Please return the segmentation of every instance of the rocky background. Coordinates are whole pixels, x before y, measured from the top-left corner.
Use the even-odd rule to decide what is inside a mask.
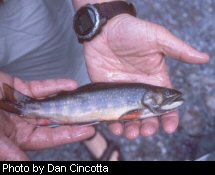
[[[124,138],[120,138],[111,134],[105,125],[99,126],[99,129],[103,131],[107,137],[114,139],[121,148],[126,161],[127,160],[195,160],[202,156],[208,154],[202,160],[208,159],[215,160],[215,149],[215,59],[213,54],[215,53],[215,1],[213,0],[165,0],[132,0],[136,7],[140,18],[154,22],[163,25],[175,34],[199,50],[209,53],[211,57],[210,63],[203,65],[193,65],[183,64],[177,61],[168,59],[169,68],[172,80],[176,88],[181,90],[184,94],[186,102],[180,109],[180,125],[176,133],[169,135],[165,134],[162,130],[155,136],[147,138],[139,138],[134,141],[129,141]],[[81,142],[62,146],[57,148],[36,152],[28,152],[32,160],[91,160],[92,158]]]

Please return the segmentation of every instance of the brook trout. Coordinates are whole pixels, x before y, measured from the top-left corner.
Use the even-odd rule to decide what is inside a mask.
[[[0,101],[0,109],[19,115],[20,117],[31,118],[39,118],[53,120],[61,124],[71,124],[90,123],[106,121],[122,121],[135,120],[158,116],[162,115],[174,110],[183,104],[182,93],[174,89],[171,89],[139,83],[96,83],[83,86],[75,90],[68,92],[63,92],[41,99],[35,99],[24,95],[6,84],[3,84],[2,88],[3,97]]]

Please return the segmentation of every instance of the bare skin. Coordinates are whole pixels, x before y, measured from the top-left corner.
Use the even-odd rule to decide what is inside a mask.
[[[203,64],[208,62],[209,56],[196,50],[176,37],[163,27],[134,17],[126,14],[122,14],[110,20],[99,35],[91,41],[84,43],[85,49],[85,54],[89,73],[92,81],[97,82],[101,81],[112,82],[117,81],[140,82],[167,87],[173,87],[169,77],[167,66],[165,62],[165,56],[169,56],[179,61],[192,64]],[[146,136],[150,136],[156,133],[159,128],[159,122],[157,118],[153,118],[149,119],[146,119],[141,122],[129,122],[124,126],[119,123],[112,123],[109,128],[114,134],[119,135],[123,134],[130,139],[136,139],[139,135]],[[179,120],[178,112],[173,112],[162,117],[162,122],[164,130],[168,133],[173,133],[178,126]]]
[[[0,148],[0,160],[29,160],[29,159],[24,151],[31,150],[39,150],[54,147],[59,145],[81,141],[91,137],[96,133],[93,127],[67,126],[63,126],[55,128],[51,128],[45,127],[38,128],[31,124],[25,120],[13,114],[10,114],[0,110]],[[68,80],[52,80],[40,81],[24,82],[21,80],[2,73],[0,73],[0,81],[6,83],[27,95],[37,98],[42,97],[59,92],[60,91],[71,90],[77,87],[76,81]]]
[[[97,82],[101,81],[104,82],[123,81],[132,82],[140,82],[167,87],[172,87],[167,68],[165,61],[165,56],[169,56],[182,62],[193,64],[203,64],[208,62],[209,56],[196,50],[175,36],[165,28],[159,25],[142,20],[126,14],[122,14],[117,16],[110,20],[108,22],[103,28],[101,33],[95,38],[92,41],[84,43],[85,49],[85,55],[89,74],[92,81]],[[119,123],[112,123],[109,128],[114,134],[119,135],[123,134],[130,139],[136,139],[139,135],[146,136],[150,136],[156,133],[159,128],[159,122],[157,118],[152,118],[141,121],[143,122],[129,122],[124,126]],[[168,133],[172,133],[176,130],[179,120],[178,112],[174,112],[162,117],[162,122],[164,130]],[[76,10],[88,3],[99,3],[113,1],[115,0],[72,0]]]
[[[88,69],[90,76],[93,81],[119,81],[142,82],[161,86],[172,87],[164,57],[168,55],[180,61],[193,64],[202,64],[207,62],[209,58],[207,54],[199,52],[186,44],[177,38],[164,28],[158,25],[138,19],[128,15],[123,14],[116,17],[109,21],[103,29],[103,32],[91,41],[85,44],[85,53]],[[51,147],[67,143],[83,140],[93,135],[95,131],[92,127],[88,127],[80,128],[76,126],[69,126],[54,128],[37,128],[29,124],[24,120],[19,117],[0,111],[0,160],[28,160],[27,155],[23,152],[26,150],[37,150]],[[59,80],[35,81],[28,83],[22,81],[4,74],[0,74],[0,78],[1,82],[5,82],[24,93],[34,97],[40,97],[58,92],[62,90],[71,90],[77,86],[72,80]],[[136,139],[139,135],[146,136],[152,135],[159,129],[159,124],[158,119],[154,118],[136,122],[127,123],[124,128],[120,123],[115,123],[110,125],[110,129],[114,134],[119,135],[123,134],[130,139]],[[162,117],[163,128],[167,133],[171,133],[175,131],[178,125],[178,113],[176,112]],[[76,4],[78,8],[78,0]],[[80,2],[84,2],[79,0],[80,8]]]

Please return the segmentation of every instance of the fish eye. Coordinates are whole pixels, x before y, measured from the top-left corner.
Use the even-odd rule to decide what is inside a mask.
[[[165,96],[170,96],[170,92],[167,90],[165,90],[164,93]]]

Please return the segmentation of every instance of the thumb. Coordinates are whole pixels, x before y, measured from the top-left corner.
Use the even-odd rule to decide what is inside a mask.
[[[185,63],[199,64],[203,64],[208,62],[209,58],[209,56],[205,53],[200,52],[193,48],[189,45],[175,36],[169,31],[165,28],[161,26],[158,26],[157,29],[157,43],[161,50],[164,54],[172,57],[180,61],[187,62]]]
[[[3,161],[29,161],[29,159],[25,153],[10,140],[6,137],[4,136],[0,136],[0,148],[1,146],[0,153],[0,160]]]
[[[22,79],[15,78],[14,83],[15,89],[16,89],[20,91],[26,95],[36,97],[38,98],[48,96],[52,94],[56,94],[56,93],[64,91],[70,91],[76,88],[77,88],[77,84],[74,80],[66,79],[57,79],[39,80],[32,81],[27,83],[21,80]]]

